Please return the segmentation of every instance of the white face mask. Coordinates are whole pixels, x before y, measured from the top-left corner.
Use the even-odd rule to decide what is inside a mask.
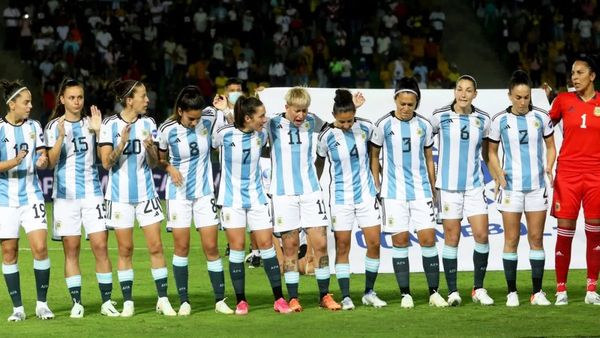
[[[242,94],[242,92],[232,92],[228,93],[228,100],[231,104],[235,104],[236,102]]]

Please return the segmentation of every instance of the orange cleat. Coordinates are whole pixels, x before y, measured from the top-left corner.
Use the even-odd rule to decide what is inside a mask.
[[[303,309],[298,299],[296,298],[292,298],[289,302],[289,308],[294,312],[302,312],[303,310]]]
[[[332,294],[327,294],[321,299],[320,306],[321,308],[333,311],[341,310],[341,306],[333,299]]]

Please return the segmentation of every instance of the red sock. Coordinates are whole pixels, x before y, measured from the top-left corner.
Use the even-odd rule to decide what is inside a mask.
[[[587,291],[596,291],[596,285],[600,268],[600,224],[585,224],[586,241],[587,243],[586,250],[587,272]]]
[[[557,238],[555,250],[555,267],[557,286],[557,292],[566,291],[566,285],[571,256],[571,248],[573,237],[575,233],[575,229],[557,227]]]

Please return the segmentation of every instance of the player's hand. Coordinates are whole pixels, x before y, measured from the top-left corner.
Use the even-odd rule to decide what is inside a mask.
[[[357,109],[362,106],[365,102],[366,100],[361,92],[355,92],[357,93],[353,94],[353,102],[356,108]]]
[[[494,178],[495,184],[494,199],[495,201],[500,191],[500,188],[504,189],[506,186],[506,177],[505,179],[506,174],[503,169],[502,171],[501,169],[501,173],[498,177]]]
[[[121,131],[121,141],[120,141],[124,146],[129,140],[129,136],[131,128],[131,125],[127,124]]]
[[[542,89],[543,89],[547,97],[549,98],[551,94],[553,89],[552,88],[547,82],[544,82],[542,85]]]
[[[550,168],[550,170],[546,170],[546,174],[548,178],[550,186],[551,187],[553,188],[554,186],[554,181],[553,172]]]
[[[101,112],[96,105],[92,105],[90,108],[91,115],[89,128],[97,135],[99,135],[101,123],[102,121],[102,116]]]
[[[36,162],[36,167],[39,169],[46,169],[48,164],[48,158],[46,154],[42,152]]]
[[[183,184],[183,177],[178,169],[171,165],[170,164],[167,168],[167,172],[170,176],[173,183],[176,187],[181,187]]]
[[[151,135],[149,135],[143,140],[143,144],[145,148],[146,149],[150,149],[155,146]]]
[[[27,155],[29,151],[21,149],[23,150],[20,150],[15,158],[16,162],[17,162],[17,166],[20,165],[20,164]]]
[[[59,118],[57,125],[57,129],[59,134],[59,137],[64,137],[65,135],[65,129],[64,125],[65,123],[65,119],[64,114],[63,116]]]
[[[228,100],[226,96],[220,94],[216,94],[213,100],[213,106],[219,110],[224,111],[228,106]]]

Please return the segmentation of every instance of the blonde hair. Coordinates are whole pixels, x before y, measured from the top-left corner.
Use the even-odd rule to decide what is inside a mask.
[[[310,96],[307,90],[303,87],[298,86],[290,89],[285,95],[286,104],[290,106],[294,106],[303,108],[307,108],[310,106],[311,100]]]

